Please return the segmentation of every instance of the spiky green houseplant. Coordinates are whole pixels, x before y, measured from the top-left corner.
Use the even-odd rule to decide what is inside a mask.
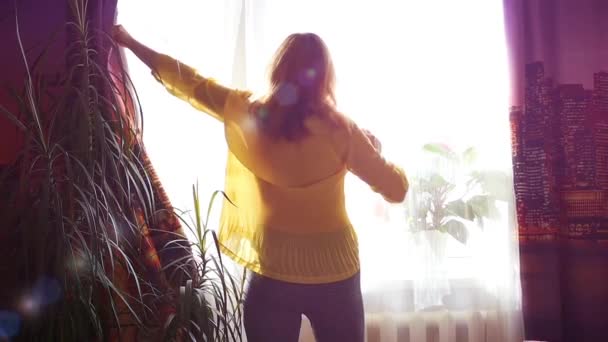
[[[94,32],[87,18],[87,0],[69,0],[73,20],[65,24],[72,38],[66,51],[67,71],[51,85],[37,70],[46,53],[33,59],[20,47],[27,72],[24,90],[11,89],[18,110],[0,106],[0,111],[23,135],[25,143],[17,161],[1,174],[0,192],[6,204],[0,210],[3,258],[1,262],[6,301],[0,304],[0,338],[7,337],[20,341],[98,341],[111,339],[110,331],[135,329],[142,340],[160,340],[164,316],[159,315],[161,305],[172,307],[177,314],[168,326],[183,334],[165,335],[170,340],[180,336],[187,339],[228,341],[240,339],[238,285],[229,290],[221,259],[208,257],[205,247],[196,259],[190,254],[172,264],[186,273],[180,292],[151,280],[141,259],[141,247],[145,239],[141,223],[154,221],[155,207],[152,181],[141,160],[141,149],[129,120],[118,114],[136,100],[120,92],[101,56],[107,55],[98,39],[111,40],[102,32]],[[192,289],[202,290],[206,304],[191,308]],[[156,248],[192,248],[179,237],[166,246]],[[206,272],[214,268],[220,277],[212,280]],[[197,224],[200,238],[209,234]],[[183,267],[190,261],[195,261],[195,268]],[[195,246],[207,246],[203,238]],[[126,278],[132,289],[124,288]],[[235,310],[227,309],[233,301]],[[124,316],[130,317],[126,327]],[[193,323],[184,328],[185,321]],[[205,320],[197,319],[204,314]]]
[[[497,218],[499,214],[496,204],[499,200],[508,201],[508,195],[506,186],[508,178],[506,173],[499,171],[476,170],[474,166],[477,158],[477,151],[472,146],[460,154],[454,151],[444,144],[430,143],[423,146],[423,151],[435,164],[430,172],[413,179],[408,212],[409,220],[409,229],[413,232],[435,231],[448,234],[461,243],[466,244],[469,234],[467,221],[483,229],[485,219]],[[439,168],[441,164],[445,169],[454,171],[449,179]],[[454,173],[461,173],[455,177]]]
[[[97,57],[104,54],[94,42],[101,34],[92,31],[87,20],[86,1],[70,0],[73,20],[65,24],[72,40],[66,51],[67,71],[52,86],[38,71],[37,66],[46,58],[45,51],[33,61],[20,46],[27,73],[24,90],[12,90],[18,108],[15,112],[0,108],[22,133],[25,143],[17,161],[4,174],[0,185],[9,205],[2,213],[3,228],[12,243],[3,241],[13,263],[10,274],[5,274],[15,298],[10,307],[20,318],[20,329],[16,331],[18,340],[45,341],[86,341],[107,339],[109,326],[120,326],[120,315],[130,315],[135,325],[143,327],[153,312],[145,303],[144,295],[154,292],[136,270],[141,268],[136,249],[141,236],[135,210],[135,203],[149,218],[154,207],[151,183],[139,159],[130,126],[119,113],[127,100],[119,96],[110,73]],[[119,286],[118,274],[132,280],[138,290],[135,296]],[[15,32],[21,45],[18,24]],[[19,19],[15,9],[15,23]]]
[[[238,275],[236,269],[227,267],[220,251],[218,239],[215,231],[209,225],[210,212],[215,199],[221,195],[231,203],[224,193],[219,191],[213,193],[209,202],[205,216],[203,216],[198,188],[193,186],[193,200],[194,208],[192,213],[183,212],[179,215],[183,224],[190,231],[192,238],[186,243],[193,250],[193,254],[186,256],[188,262],[197,265],[192,271],[194,275],[179,289],[176,300],[176,311],[166,319],[164,326],[163,339],[169,341],[174,341],[186,336],[194,341],[242,341],[244,337],[242,330],[242,304],[246,274]],[[168,245],[175,243],[179,246],[183,246],[181,239],[177,239]]]

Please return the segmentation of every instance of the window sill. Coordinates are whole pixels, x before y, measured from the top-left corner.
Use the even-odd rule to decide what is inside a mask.
[[[419,310],[415,310],[414,299],[414,284],[413,280],[406,280],[394,282],[389,285],[369,290],[364,291],[363,295],[365,299],[366,312],[375,313],[428,311],[449,310],[489,310],[496,309],[496,298],[480,286],[475,279],[469,278],[463,278],[459,279],[449,279],[449,293],[443,296],[441,305],[432,306]]]

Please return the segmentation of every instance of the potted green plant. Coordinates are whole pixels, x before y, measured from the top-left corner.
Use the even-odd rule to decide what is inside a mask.
[[[426,233],[438,236],[436,250],[439,254],[445,244],[445,237],[450,236],[465,245],[469,237],[471,227],[476,226],[483,230],[486,220],[498,218],[497,201],[508,201],[508,190],[505,185],[508,180],[508,175],[501,171],[476,169],[476,162],[479,154],[474,147],[469,147],[459,154],[445,144],[437,143],[429,143],[422,147],[423,153],[428,159],[431,165],[428,171],[412,180],[412,188],[408,196],[407,211],[409,230],[414,233]]]
[[[416,306],[429,309],[446,306],[446,299],[452,291],[448,278],[447,247],[451,239],[467,246],[473,229],[485,229],[488,221],[499,217],[500,213],[497,207],[498,201],[509,201],[508,175],[501,171],[480,169],[477,162],[478,154],[477,149],[470,147],[461,152],[456,152],[446,144],[438,143],[427,143],[422,148],[420,162],[424,168],[417,176],[411,177],[411,186],[406,203],[407,230],[412,233],[415,242],[414,246],[417,250],[415,255],[424,266],[421,273],[415,276],[414,285],[421,291],[415,291],[414,300]]]

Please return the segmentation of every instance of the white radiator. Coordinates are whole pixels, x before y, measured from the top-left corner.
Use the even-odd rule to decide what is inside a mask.
[[[494,342],[501,341],[499,330],[497,315],[494,311],[440,311],[436,312],[420,312],[404,314],[366,314],[366,342]],[[314,337],[308,320],[304,317],[300,337],[300,342],[315,342]]]

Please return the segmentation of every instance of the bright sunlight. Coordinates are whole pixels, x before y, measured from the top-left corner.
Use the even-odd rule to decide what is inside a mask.
[[[332,53],[337,72],[338,105],[342,111],[376,134],[382,142],[385,155],[404,167],[411,175],[423,173],[426,166],[420,163],[420,147],[427,142],[440,142],[459,152],[472,145],[479,150],[481,167],[498,168],[510,172],[511,159],[508,111],[509,80],[503,23],[502,2],[483,0],[464,2],[430,0],[424,1],[301,1],[267,0],[226,1],[176,0],[171,2],[156,0],[119,1],[119,22],[127,27],[133,35],[150,46],[197,68],[202,75],[215,78],[227,85],[245,87],[260,95],[264,92],[267,63],[282,39],[292,32],[312,31],[323,37]],[[145,66],[129,53],[127,57],[130,71],[140,98],[144,115],[144,136],[146,148],[175,207],[186,209],[191,205],[191,185],[198,180],[202,196],[222,188],[226,150],[221,124],[167,94],[160,84],[156,83]],[[348,207],[361,240],[363,266],[368,275],[363,286],[374,287],[391,277],[408,278],[416,269],[415,265],[399,266],[411,271],[385,272],[376,265],[386,265],[383,245],[394,243],[397,247],[402,243],[398,238],[380,241],[373,239],[377,230],[394,231],[395,237],[402,236],[406,222],[402,207],[385,205],[367,186],[353,177],[348,180]],[[448,251],[453,257],[455,267],[450,267],[451,276],[462,277],[479,269],[492,270],[501,257],[488,261],[493,264],[472,266],[484,261],[461,262],[473,253],[451,240]],[[491,242],[482,248],[509,248],[503,240],[509,222],[502,220],[495,236],[485,238]],[[505,204],[501,211],[508,212]]]

